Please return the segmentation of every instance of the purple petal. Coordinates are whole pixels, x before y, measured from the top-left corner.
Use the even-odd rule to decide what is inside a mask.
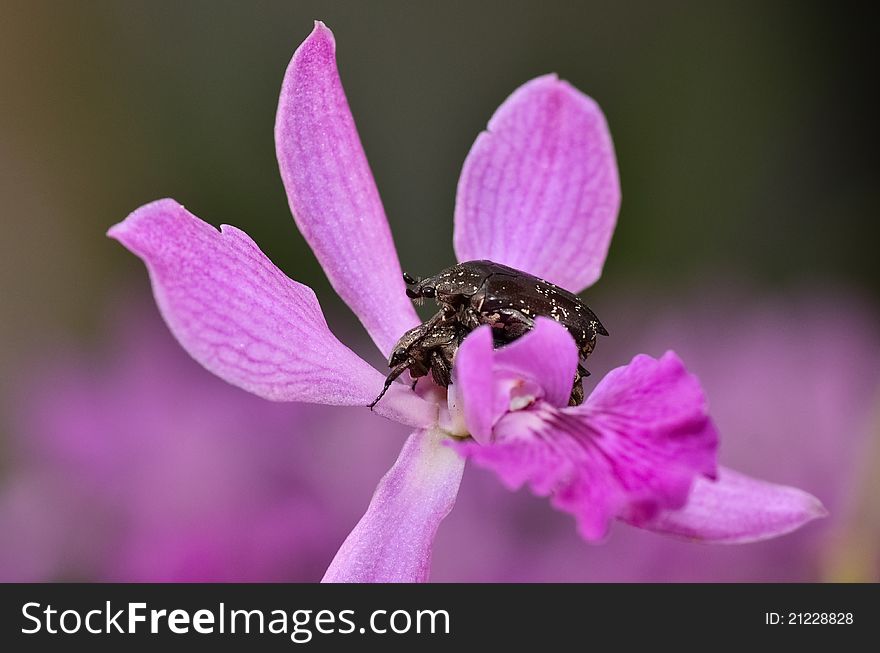
[[[630,364],[614,369],[603,378],[589,396],[582,409],[593,420],[597,420],[610,430],[626,429],[631,437],[662,442],[673,459],[710,477],[715,477],[718,434],[709,416],[706,399],[698,378],[688,372],[680,358],[671,350],[658,359],[643,354],[635,356]]]
[[[194,216],[178,203],[167,198],[142,207],[107,232],[146,262],[157,303],[173,334],[194,359],[225,380],[265,398],[277,401],[303,401],[339,405],[368,405],[383,387],[384,377],[336,339],[329,330],[313,290],[288,278],[272,264],[245,233],[227,225],[218,230]],[[375,408],[377,413],[414,426],[426,426],[436,421],[436,408],[398,383]]]
[[[596,102],[552,74],[534,79],[520,87],[499,108],[488,123],[488,129],[478,136],[463,166],[456,199],[454,247],[459,261],[490,259],[538,276],[576,293],[599,279],[616,222],[620,201],[620,189],[614,149],[605,119]]]
[[[678,510],[662,512],[653,519],[638,525],[658,532],[709,543],[735,544],[753,542],[776,537],[793,531],[813,520],[828,515],[818,498],[798,489],[758,480],[726,468],[720,468],[717,481],[698,477],[685,506]]]
[[[464,467],[464,460],[445,444],[447,437],[442,431],[417,431],[410,436],[394,466],[380,481],[366,513],[342,545],[323,578],[323,582],[427,582],[429,575],[433,540],[440,523],[451,510],[455,502]]]
[[[456,394],[463,405],[464,420],[469,432],[477,442],[484,444],[490,441],[493,426],[502,415],[518,405],[524,406],[540,398],[553,405],[562,406],[567,405],[571,392],[578,356],[576,345],[566,329],[551,319],[538,318],[534,329],[509,345],[494,351],[490,327],[480,327],[467,337],[457,352],[454,367]]]
[[[420,322],[406,294],[400,266],[382,204],[353,120],[338,73],[335,56],[335,41],[330,29],[317,21],[313,31],[296,51],[286,72],[280,96],[275,129],[276,148],[281,174],[296,223],[324,269],[335,290],[357,315],[381,351],[387,356],[403,332]]]
[[[468,431],[477,442],[488,443],[491,437],[492,428],[495,422],[505,410],[496,411],[494,407],[493,344],[491,332],[489,326],[483,326],[468,335],[456,353],[453,370],[454,378],[453,388],[455,397],[461,402],[464,419]]]
[[[498,350],[495,359],[496,370],[507,370],[522,378],[531,379],[542,388],[544,401],[556,406],[566,406],[569,400],[578,362],[578,350],[573,338],[567,330],[553,319],[538,317],[532,330],[514,342]]]
[[[603,538],[613,517],[621,517],[639,525],[653,518],[662,510],[679,508],[685,505],[694,477],[714,474],[718,435],[706,412],[704,396],[697,380],[688,373],[676,355],[669,353],[659,360],[639,355],[631,364],[609,373],[583,406],[558,409],[541,402],[529,409],[506,414],[495,426],[493,443],[483,446],[471,441],[455,444],[456,449],[482,466],[493,469],[512,490],[527,482],[537,495],[552,495],[553,506],[575,515],[582,536],[590,541]]]

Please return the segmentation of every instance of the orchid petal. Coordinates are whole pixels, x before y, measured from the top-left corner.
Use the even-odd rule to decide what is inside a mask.
[[[491,440],[492,428],[499,418],[520,400],[526,404],[540,398],[554,405],[563,406],[568,404],[578,360],[577,346],[566,329],[551,319],[539,317],[534,328],[516,341],[494,351],[491,329],[485,325],[468,335],[457,352],[453,371],[456,385],[460,386],[456,394],[462,403],[465,423],[469,432],[478,443],[485,444]]]
[[[599,383],[585,402],[583,411],[602,428],[613,430],[627,429],[628,437],[651,439],[664,438],[672,462],[694,469],[709,477],[715,477],[718,434],[709,416],[705,395],[697,377],[688,372],[680,358],[673,351],[667,351],[659,360],[643,354],[635,356],[630,364],[610,371]]]
[[[661,510],[682,508],[695,477],[714,474],[717,434],[707,414],[702,389],[673,353],[658,360],[640,355],[629,365],[611,372],[582,406],[559,409],[542,402],[529,409],[508,413],[495,426],[493,443],[482,446],[470,440],[453,445],[477,464],[495,471],[507,487],[515,489],[527,482],[536,495],[552,495],[553,506],[575,515],[581,535],[590,541],[604,538],[612,518],[619,517],[640,524],[654,518]]]
[[[532,330],[517,340],[497,350],[495,361],[496,369],[509,370],[524,378],[529,378],[539,384],[544,393],[543,399],[552,405],[563,406],[568,404],[578,363],[579,356],[577,346],[567,329],[554,320],[543,317],[538,317]]]
[[[489,443],[493,425],[504,411],[504,406],[500,411],[494,410],[493,343],[490,327],[483,325],[467,336],[457,351],[453,370],[455,391],[454,396],[460,401],[465,423],[469,432],[478,443]]]
[[[780,536],[795,530],[812,520],[826,516],[827,512],[817,498],[799,489],[758,480],[726,468],[720,468],[717,481],[698,477],[686,504],[680,510],[664,511],[651,520],[640,524],[643,528],[688,539],[711,543],[736,544],[753,542]]]
[[[459,262],[485,258],[535,275],[576,293],[595,282],[600,276],[616,222],[620,201],[620,188],[613,145],[606,121],[597,103],[554,75],[545,75],[522,85],[500,106],[488,123],[488,129],[478,136],[464,164],[456,197],[454,246]]]
[[[406,293],[401,269],[380,198],[354,123],[337,70],[334,35],[322,22],[316,22],[314,30],[295,52],[284,79],[276,118],[275,135],[277,156],[290,207],[298,227],[315,254],[336,291],[357,315],[381,351],[387,356],[401,335],[420,322]]]
[[[277,401],[302,401],[338,405],[368,405],[382,389],[384,377],[336,339],[329,330],[313,290],[288,278],[272,264],[245,233],[227,225],[218,230],[197,218],[174,200],[164,199],[145,205],[107,232],[146,262],[157,303],[177,341],[202,365],[225,380],[265,398]],[[413,426],[426,426],[436,421],[436,408],[397,384],[376,407],[377,413]]]
[[[441,430],[415,431],[409,438],[393,467],[381,480],[365,514],[342,545],[323,578],[323,582],[427,582],[429,575],[433,540],[440,523],[454,506],[464,467],[464,460],[444,443],[449,439]]]

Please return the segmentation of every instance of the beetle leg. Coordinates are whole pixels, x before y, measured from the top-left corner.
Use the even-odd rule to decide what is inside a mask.
[[[580,353],[581,358],[585,359],[589,357],[593,350],[596,344],[597,339],[596,339],[595,334],[591,339],[587,340],[581,348]]]
[[[442,322],[456,321],[459,320],[459,312],[455,307],[450,304],[442,303],[441,306],[440,314],[442,314]]]
[[[411,357],[407,357],[404,361],[393,367],[386,378],[383,389],[377,397],[368,407],[372,411],[374,407],[381,399],[388,390],[393,382],[405,371],[415,364],[415,360]]]
[[[482,307],[486,299],[486,293],[482,286],[480,290],[471,296],[470,303],[472,309],[478,313],[482,310]],[[485,279],[484,284],[485,286]]]
[[[422,324],[422,328],[426,335],[437,325],[441,323],[446,322],[449,316],[446,307],[444,307]]]
[[[585,396],[581,378],[578,377],[573,387],[568,404],[570,406],[577,406],[583,403]]]
[[[472,331],[482,324],[484,323],[481,318],[479,312],[474,309],[469,307],[466,307],[461,310],[459,320],[468,331]]]
[[[431,353],[431,362],[432,360],[431,370],[433,378],[436,384],[442,387],[448,387],[451,382],[451,366],[448,360],[438,350]]]
[[[517,309],[507,308],[502,308],[495,312],[500,316],[495,322],[503,325],[504,334],[509,342],[524,335],[533,329],[535,325],[534,319]]]
[[[573,387],[569,401],[569,406],[576,406],[582,404],[585,398],[585,395],[583,387],[583,379],[591,373],[587,370],[579,363],[576,370]]]

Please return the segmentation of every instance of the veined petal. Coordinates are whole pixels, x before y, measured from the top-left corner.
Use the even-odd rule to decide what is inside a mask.
[[[314,30],[296,51],[286,72],[280,96],[275,128],[276,151],[291,210],[299,228],[321,264],[335,290],[357,315],[381,351],[387,356],[402,334],[420,322],[405,291],[401,268],[380,198],[354,123],[337,70],[334,36],[322,22],[316,22]]]
[[[429,575],[433,540],[440,523],[453,508],[464,468],[464,460],[444,443],[449,439],[441,430],[427,430],[414,432],[407,441],[396,463],[380,482],[366,513],[342,545],[323,578],[323,582],[427,582]]]
[[[590,541],[603,538],[612,518],[620,517],[638,525],[654,518],[663,510],[683,507],[695,477],[714,474],[718,435],[705,409],[705,400],[698,381],[686,371],[677,356],[670,353],[658,360],[638,355],[631,364],[609,373],[583,406],[559,409],[542,402],[526,410],[508,413],[495,426],[493,443],[482,446],[470,440],[453,446],[481,466],[494,470],[508,487],[514,489],[527,483],[537,495],[552,495],[553,506],[575,515],[581,535]]]
[[[651,530],[688,539],[710,543],[737,544],[758,541],[786,534],[813,520],[827,515],[827,511],[817,498],[799,489],[758,480],[722,467],[715,482],[702,477],[697,479],[685,506],[679,510],[665,511],[648,521],[637,525]]]
[[[659,360],[643,354],[635,356],[630,364],[613,369],[600,381],[583,406],[574,410],[582,412],[604,429],[625,431],[628,437],[643,441],[646,445],[661,444],[666,449],[671,462],[681,464],[709,477],[715,477],[718,434],[709,416],[707,402],[698,378],[688,372],[680,358],[673,351],[667,351]]]
[[[459,261],[487,259],[539,276],[576,294],[599,279],[616,222],[620,201],[620,186],[612,140],[604,117],[596,102],[554,75],[545,75],[522,85],[500,106],[488,123],[488,129],[478,136],[464,163],[456,197],[454,246]]]
[[[245,233],[228,225],[219,230],[197,218],[174,200],[164,199],[145,205],[107,232],[146,262],[157,303],[173,334],[193,358],[226,381],[274,401],[304,401],[327,404],[367,406],[383,387],[384,377],[336,339],[328,328],[313,290],[284,276]],[[394,386],[376,407],[377,413],[413,426],[427,426],[436,421],[436,408],[401,386]]]

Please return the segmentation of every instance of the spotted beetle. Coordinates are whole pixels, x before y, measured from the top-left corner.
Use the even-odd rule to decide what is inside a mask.
[[[608,336],[608,332],[588,306],[572,293],[540,278],[504,265],[487,260],[460,263],[419,281],[404,272],[407,296],[419,302],[427,298],[434,298],[440,307],[439,312],[404,335],[397,344],[389,360],[390,373],[382,392],[372,404],[371,409],[384,394],[392,382],[406,370],[416,379],[431,372],[435,382],[444,387],[449,385],[454,355],[465,336],[480,325],[489,325],[492,329],[494,346],[499,347],[514,341],[532,329],[536,318],[540,316],[552,318],[564,326],[574,338],[581,359],[586,359],[594,349],[598,335]],[[573,382],[570,405],[579,405],[585,397],[581,380],[590,373],[579,363]]]
[[[417,281],[408,275],[403,275],[407,285],[407,295],[413,299],[435,298],[447,319],[456,318],[470,331],[483,324],[491,325],[498,341],[507,344],[534,328],[534,319],[539,316],[552,318],[567,328],[577,344],[581,358],[587,358],[594,348],[597,335],[608,336],[607,331],[593,312],[576,295],[540,278],[488,260],[480,260],[457,264],[433,276]]]
[[[430,371],[435,382],[442,387],[450,385],[452,365],[455,353],[468,332],[464,326],[454,321],[444,322],[438,319],[432,319],[406,332],[395,346],[389,359],[389,366],[391,370],[386,379],[382,392],[369,406],[371,410],[385,394],[393,382],[405,371],[409,371],[414,380],[413,387],[419,378],[427,375]]]

